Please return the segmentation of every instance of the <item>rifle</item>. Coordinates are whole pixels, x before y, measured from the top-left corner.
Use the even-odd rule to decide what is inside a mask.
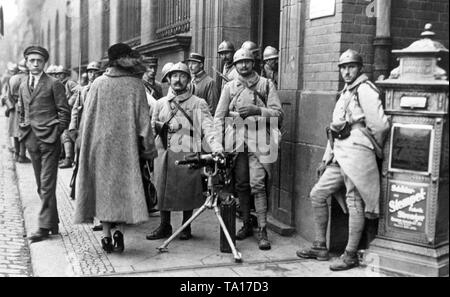
[[[227,82],[230,82],[230,79],[221,73],[213,66],[212,65],[212,70],[224,80]]]
[[[75,192],[76,180],[78,172],[79,166],[79,152],[76,152],[75,165],[71,179],[70,183],[71,191],[70,196],[72,200],[75,200]]]

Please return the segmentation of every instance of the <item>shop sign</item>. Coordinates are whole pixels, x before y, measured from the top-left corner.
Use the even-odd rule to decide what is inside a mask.
[[[392,180],[389,181],[388,198],[388,222],[389,226],[406,230],[420,232],[425,232],[426,212],[426,204],[429,188],[427,184],[412,183]]]

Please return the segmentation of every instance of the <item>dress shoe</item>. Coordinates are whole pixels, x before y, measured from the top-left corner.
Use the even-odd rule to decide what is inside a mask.
[[[59,168],[62,169],[72,168],[73,161],[69,158],[65,158],[61,164],[60,162]]]
[[[160,225],[157,229],[148,235],[146,237],[147,240],[154,240],[166,238],[170,237],[172,234],[172,226],[170,225]]]
[[[319,261],[328,261],[329,259],[329,253],[325,242],[322,242],[314,241],[312,247],[305,249],[297,251],[297,256],[301,258],[308,259],[316,259]]]
[[[35,233],[31,234],[32,235],[28,238],[30,241],[30,243],[33,243],[45,240],[46,239],[49,237],[49,233],[50,231],[49,229],[39,228]]]
[[[117,252],[122,253],[124,250],[124,237],[122,233],[123,232],[117,231],[113,234],[114,246],[114,251]]]
[[[103,237],[101,241],[102,246],[103,250],[107,253],[112,253],[113,249],[114,251],[114,246],[113,246],[111,237]]]
[[[26,164],[31,163],[31,160],[25,156],[19,156],[17,160],[18,162],[22,164]]]
[[[188,240],[192,238],[192,235],[190,226],[186,228],[180,233],[179,239],[182,240]]]

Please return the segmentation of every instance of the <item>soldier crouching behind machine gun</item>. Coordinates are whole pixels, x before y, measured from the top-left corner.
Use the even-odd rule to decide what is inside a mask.
[[[191,223],[207,209],[213,209],[220,224],[222,233],[220,239],[221,251],[228,252],[224,249],[230,248],[236,262],[242,262],[242,257],[240,252],[236,249],[234,231],[230,235],[229,226],[234,227],[235,213],[234,209],[230,212],[231,216],[227,219],[228,227],[221,214],[220,205],[232,205],[235,203],[234,198],[231,194],[231,178],[234,156],[233,154],[224,154],[220,152],[219,153],[203,154],[199,153],[187,156],[182,160],[175,161],[175,165],[179,166],[188,165],[190,169],[199,169],[203,168],[204,175],[208,177],[208,189],[205,203],[201,206],[193,216],[188,220],[168,239],[157,249],[161,252],[167,252],[167,245],[188,227]],[[227,240],[228,246],[223,249],[223,241]]]

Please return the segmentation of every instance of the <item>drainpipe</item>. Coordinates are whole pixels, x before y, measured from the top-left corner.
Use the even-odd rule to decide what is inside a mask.
[[[373,41],[374,51],[374,67],[373,76],[375,80],[379,79],[382,74],[386,79],[389,75],[390,61],[391,49],[392,45],[391,32],[391,0],[376,0],[376,15],[377,19],[376,24],[376,36]]]

